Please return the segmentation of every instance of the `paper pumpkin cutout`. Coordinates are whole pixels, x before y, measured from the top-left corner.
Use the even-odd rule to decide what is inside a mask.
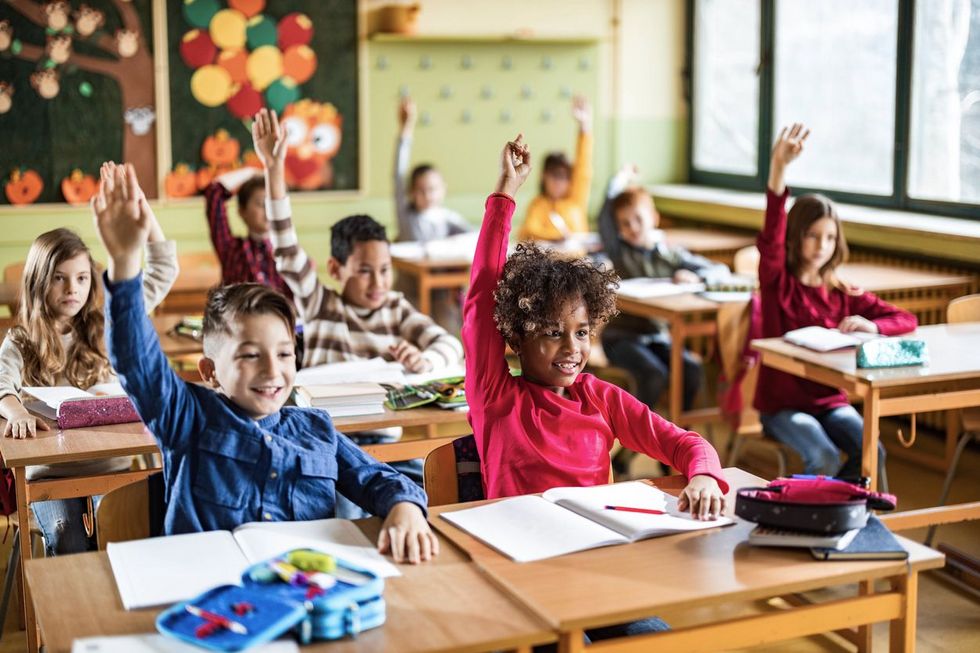
[[[300,98],[300,91],[296,83],[291,79],[287,77],[283,77],[271,83],[267,88],[265,92],[266,101],[269,108],[281,113],[286,106],[296,101]]]
[[[229,0],[228,4],[231,8],[239,11],[248,18],[251,18],[261,12],[265,7],[265,0]]]
[[[36,171],[28,169],[22,173],[20,169],[14,169],[11,173],[9,179],[5,185],[5,195],[11,204],[20,205],[30,204],[37,200],[43,191],[44,185],[42,178]]]
[[[296,12],[284,16],[280,21],[277,28],[278,34],[278,43],[280,48],[284,50],[296,45],[308,45],[312,39],[313,33],[313,22],[307,15]]]
[[[217,46],[224,49],[238,49],[244,47],[246,43],[246,32],[247,18],[240,12],[233,9],[223,9],[215,14],[209,24],[209,31],[212,39]]]
[[[183,15],[187,22],[193,26],[199,28],[207,28],[212,19],[221,8],[218,0],[184,0]]]
[[[283,113],[282,122],[286,130],[287,152],[285,163],[285,175],[287,184],[291,187],[306,190],[318,189],[331,184],[333,180],[333,171],[330,162],[340,148],[342,119],[332,104],[303,99],[286,107]]]
[[[262,15],[258,15],[249,20],[246,34],[248,47],[253,50],[263,46],[275,46],[277,42],[277,29],[275,24],[269,17]]]
[[[12,96],[14,92],[14,88],[9,82],[0,82],[0,114],[7,113],[12,108],[13,104]]]
[[[199,29],[194,29],[183,35],[179,48],[180,56],[188,66],[195,69],[213,62],[218,54],[218,50],[207,31]]]
[[[70,175],[61,181],[61,187],[62,193],[65,199],[69,204],[78,205],[86,204],[96,192],[98,188],[98,184],[93,176],[84,174],[81,170],[76,168],[72,171]]]
[[[247,82],[247,78],[246,67],[248,55],[244,49],[236,50],[223,50],[218,54],[216,63],[223,68],[227,70],[234,84],[241,84]]]
[[[244,119],[253,117],[265,104],[262,94],[257,91],[246,81],[241,85],[236,93],[227,101],[226,106],[230,113],[236,117]]]
[[[252,150],[247,150],[243,157],[243,166],[254,168],[259,170],[263,170],[264,166],[256,153]]]
[[[223,129],[219,129],[212,135],[206,138],[202,146],[201,155],[202,159],[211,166],[230,166],[234,164],[238,157],[240,152],[240,145],[237,139],[232,138],[227,131]]]
[[[192,197],[197,191],[196,180],[194,172],[190,170],[186,164],[178,164],[175,169],[166,175],[164,185],[165,191],[168,196],[172,198]]]
[[[282,76],[282,53],[274,46],[263,46],[251,52],[247,59],[246,69],[247,75],[253,87],[257,90],[262,91],[271,83]]]
[[[216,176],[215,168],[208,166],[205,167],[199,168],[195,174],[195,187],[197,191],[203,191],[208,187]]]
[[[75,26],[75,30],[78,35],[84,37],[88,37],[101,27],[102,27],[105,21],[105,16],[103,12],[91,7],[86,4],[81,4],[76,13]]]
[[[191,79],[191,91],[196,100],[207,107],[216,107],[221,105],[230,97],[232,89],[232,79],[227,70],[217,65],[210,64],[201,67],[194,73]]]
[[[312,49],[305,45],[298,45],[290,47],[286,50],[283,56],[283,66],[284,74],[293,80],[298,84],[302,84],[311,78],[317,67],[317,59],[315,54]]]

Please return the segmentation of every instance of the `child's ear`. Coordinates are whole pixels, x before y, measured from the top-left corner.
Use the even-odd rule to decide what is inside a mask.
[[[220,386],[215,373],[215,365],[213,359],[206,357],[201,357],[198,362],[198,369],[202,379],[207,385],[213,389],[218,389]]]
[[[342,267],[343,267],[339,260],[332,256],[328,259],[327,267],[329,276],[338,282],[341,280],[341,276],[340,272]]]

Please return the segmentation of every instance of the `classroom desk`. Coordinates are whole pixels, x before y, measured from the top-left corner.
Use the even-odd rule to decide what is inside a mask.
[[[16,487],[18,527],[22,535],[19,540],[21,559],[28,562],[32,556],[29,504],[39,501],[80,497],[103,494],[143,479],[161,470],[153,469],[125,471],[84,477],[80,476],[52,479],[27,480],[25,468],[30,465],[52,464],[105,458],[119,456],[158,453],[156,442],[140,423],[134,423],[61,431],[50,422],[51,431],[38,431],[36,438],[20,439],[0,438],[0,453],[4,465],[14,473]],[[28,650],[33,653],[38,650],[37,630],[29,589],[25,581],[22,587],[26,612],[25,619],[27,632]],[[5,420],[0,420],[0,429],[5,425]]]
[[[664,232],[667,243],[684,248],[691,252],[724,264],[731,268],[733,265],[735,253],[741,249],[755,244],[757,237],[753,234],[747,234],[710,229],[678,228],[666,228]]]
[[[980,406],[980,322],[923,326],[910,336],[926,341],[929,355],[929,365],[878,369],[857,369],[854,349],[820,353],[774,338],[753,341],[752,347],[761,353],[761,364],[810,380],[843,389],[863,401],[864,433],[862,459],[862,474],[870,477],[872,489],[877,487],[877,446],[879,439],[879,418],[888,416]]]
[[[470,279],[470,268],[473,260],[464,257],[454,258],[424,258],[392,256],[392,265],[400,274],[416,277],[418,289],[418,310],[426,315],[432,315],[432,291],[438,289],[462,289],[468,286]]]
[[[910,552],[910,561],[867,561],[817,562],[808,551],[750,547],[746,541],[753,524],[739,520],[734,526],[646,540],[631,544],[601,548],[530,563],[515,563],[437,516],[441,513],[477,504],[471,503],[431,509],[430,521],[440,532],[466,551],[485,572],[553,625],[559,633],[559,652],[572,653],[589,649],[582,644],[583,630],[657,615],[668,621],[692,608],[743,602],[788,595],[792,601],[787,609],[680,628],[668,632],[607,642],[618,651],[711,651],[752,646],[845,629],[845,636],[859,643],[859,650],[870,650],[871,629],[865,625],[890,620],[890,650],[914,652],[915,640],[918,572],[943,566],[944,555],[903,538],[899,539]],[[863,587],[856,596],[809,604],[798,593],[858,583]],[[724,472],[732,488],[728,510],[733,508],[734,488],[764,484],[763,480],[731,467]],[[652,484],[676,495],[686,482],[681,476],[654,479]],[[887,581],[891,587],[882,593],[871,593],[873,580]]]
[[[183,315],[159,315],[151,318],[156,332],[158,336],[163,353],[168,357],[202,354],[203,350],[202,342],[189,336],[175,333],[173,329],[182,319]]]
[[[221,269],[217,266],[198,266],[180,270],[173,286],[163,301],[156,309],[156,314],[169,314],[184,315],[201,314],[204,310],[208,291],[221,283]]]
[[[616,303],[623,313],[665,321],[669,324],[672,342],[668,390],[668,414],[673,421],[683,426],[720,419],[720,411],[716,407],[683,412],[682,407],[683,382],[682,347],[674,345],[693,337],[716,335],[716,320],[719,304],[696,295],[686,294],[637,300],[619,294]],[[950,300],[967,293],[974,277],[922,271],[872,263],[855,263],[841,266],[839,276],[850,284],[878,294],[881,298],[917,315],[921,321],[935,320],[936,315],[945,315],[945,309]]]
[[[334,427],[342,432],[351,433],[395,427],[408,427],[423,426],[427,427],[425,434],[410,435],[406,434],[397,442],[361,445],[362,449],[377,460],[384,462],[392,462],[424,457],[434,449],[459,437],[455,429],[452,435],[439,435],[433,427],[443,424],[458,425],[462,431],[469,433],[468,410],[446,410],[441,408],[424,406],[400,411],[394,411],[385,406],[383,414],[368,415],[333,418]]]
[[[416,566],[400,565],[403,576],[386,579],[384,595],[387,610],[385,625],[346,639],[301,647],[304,653],[350,653],[384,651],[394,653],[413,653],[454,651],[467,652],[507,650],[529,652],[531,646],[555,641],[555,634],[541,619],[530,613],[519,602],[497,587],[444,538],[440,538],[442,551],[434,561]],[[120,601],[107,555],[103,551],[31,561],[25,567],[47,653],[69,653],[74,638],[155,632],[154,620],[159,610],[125,610]],[[375,542],[380,520],[374,518],[357,523],[371,540]]]

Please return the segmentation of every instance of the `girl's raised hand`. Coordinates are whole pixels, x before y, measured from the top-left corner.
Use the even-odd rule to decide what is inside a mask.
[[[274,166],[283,164],[286,154],[286,139],[285,128],[280,124],[276,112],[263,108],[255,116],[252,126],[252,134],[255,151],[260,160],[267,169]]]
[[[592,111],[588,100],[583,96],[574,96],[572,104],[572,116],[578,124],[581,131],[587,132],[591,129],[592,121]]]
[[[412,133],[417,119],[417,108],[415,103],[410,96],[406,95],[400,99],[398,114],[399,124],[402,131],[403,135],[408,135]]]
[[[103,166],[104,176],[100,190],[92,199],[93,215],[99,237],[110,257],[109,266],[110,280],[117,281],[132,278],[139,274],[142,249],[147,241],[151,226],[149,217],[140,207],[141,192],[135,170],[131,164]]]
[[[810,132],[802,123],[795,123],[789,127],[783,127],[773,146],[771,157],[773,165],[778,164],[784,167],[796,159],[802,152],[804,147],[804,143]]]
[[[497,185],[496,191],[501,192],[513,197],[529,176],[531,168],[530,161],[531,157],[529,149],[523,142],[523,135],[521,132],[514,141],[509,141],[503,149],[501,157],[501,176]]]

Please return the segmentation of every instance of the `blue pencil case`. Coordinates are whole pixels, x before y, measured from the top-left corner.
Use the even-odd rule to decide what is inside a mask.
[[[323,553],[307,549],[297,549],[250,567],[243,573],[241,586],[228,585],[216,587],[188,601],[176,604],[159,615],[156,621],[158,632],[207,649],[219,651],[241,651],[272,640],[292,630],[302,645],[317,640],[331,640],[356,635],[362,631],[380,626],[385,622],[384,581],[372,572]]]

